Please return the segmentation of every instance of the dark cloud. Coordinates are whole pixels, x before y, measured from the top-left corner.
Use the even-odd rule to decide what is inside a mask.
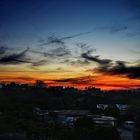
[[[28,51],[36,54],[44,55],[42,56],[46,57],[50,55],[50,54],[46,52],[35,50],[31,50],[31,49]]]
[[[138,64],[134,66],[128,66],[127,67],[126,62],[120,61],[116,61],[115,64],[112,64],[108,66],[101,66],[95,69],[96,71],[96,72],[108,74],[113,75],[120,75],[125,76],[131,79],[140,79],[140,64]]]
[[[58,47],[60,48],[57,48],[50,50],[47,52],[44,51],[44,52],[34,50],[30,50],[30,52],[37,54],[43,55],[45,57],[60,57],[68,55],[70,55],[70,51],[67,49],[63,47]]]
[[[78,45],[76,46],[80,48],[82,53],[86,53],[90,54],[97,51],[98,50],[94,48],[86,43],[79,43],[75,44]]]
[[[60,38],[56,37],[53,33],[53,35],[48,37],[47,42],[46,40],[42,40],[42,43],[39,45],[41,46],[53,44],[62,45],[62,46],[66,43],[63,42],[63,38]]]
[[[49,54],[45,54],[45,52],[42,52],[32,50],[29,48],[28,48],[23,51],[19,53],[7,55],[6,53],[9,49],[10,51],[13,50],[11,51],[15,50],[14,48],[12,49],[7,47],[1,46],[0,49],[0,53],[2,56],[0,59],[0,64],[6,65],[7,63],[7,65],[10,64],[16,64],[27,63],[31,65],[31,68],[35,67],[34,68],[34,70],[36,66],[41,66],[46,64],[47,62],[47,60],[45,59],[39,60],[37,61],[33,59],[35,58],[30,59],[26,58],[26,53],[29,52],[40,54],[43,54],[44,53],[45,56]]]
[[[54,82],[63,83],[77,84],[84,85],[89,84],[91,81],[90,76],[83,76],[83,77],[69,78],[61,79],[57,80],[53,80]],[[92,80],[93,82],[93,79]]]
[[[62,47],[57,48],[50,50],[50,56],[54,56],[61,57],[71,55],[70,50],[68,50],[68,48],[62,46]]]
[[[139,88],[140,86],[139,84],[129,85],[130,84],[126,85],[128,84],[125,85],[118,82],[119,83],[114,84],[108,83],[95,83],[95,86],[104,86],[114,88],[114,87],[119,89],[123,89],[121,88],[126,89],[130,89],[131,87],[131,89],[135,88]]]
[[[85,32],[77,34],[71,36],[63,37],[62,40],[70,39],[84,35],[92,33],[92,31],[88,32]]]
[[[81,66],[85,65],[89,65],[91,63],[87,60],[77,60],[75,61],[71,61],[70,64],[76,66],[80,66],[83,65]]]
[[[6,55],[0,58],[0,64],[4,64],[2,65],[7,64],[13,64],[26,63],[32,63],[30,62],[25,59],[25,55],[27,52],[29,48],[27,48],[27,49],[23,51],[20,53],[16,54]]]
[[[91,52],[89,52],[81,54],[81,57],[87,59],[85,60],[93,61],[101,65],[107,65],[111,63],[113,61],[109,59],[100,59],[99,56],[92,56],[88,54]]]
[[[87,49],[89,47],[87,43],[77,43],[76,45],[82,49]]]
[[[77,34],[70,36],[62,37],[60,38],[55,36],[54,34],[47,38],[49,39],[45,40],[41,40],[40,46],[48,45],[52,44],[64,46],[65,44],[65,42],[63,41],[70,39],[84,35],[92,33],[93,32],[85,32]]]
[[[26,77],[21,76],[23,77],[16,77],[13,79],[19,80],[32,81],[38,80],[36,78],[32,77],[31,78],[28,74],[28,77],[26,74]]]
[[[66,57],[66,59],[62,62],[60,63],[65,63],[69,64],[73,66],[80,66],[89,65],[90,64],[90,60],[86,59],[85,60],[84,54],[90,55],[91,54],[97,50],[85,43],[78,43],[77,45],[76,43],[75,54],[76,55],[72,54],[74,55],[70,54],[72,55],[68,55],[72,57]],[[83,56],[82,58],[80,57]]]
[[[89,65],[91,63],[89,61],[84,59],[85,60],[75,59],[77,60],[70,59],[66,59],[62,62],[60,63],[64,63],[74,66],[80,66]]]
[[[41,66],[46,64],[47,62],[47,60],[41,60],[37,62],[31,62],[32,64],[32,66]]]

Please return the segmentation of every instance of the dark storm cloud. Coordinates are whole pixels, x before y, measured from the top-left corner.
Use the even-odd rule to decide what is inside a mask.
[[[90,53],[83,53],[82,52],[81,57],[87,59],[85,60],[93,61],[101,65],[107,65],[111,63],[113,61],[109,59],[100,59],[99,56],[92,56],[88,54]]]
[[[25,55],[29,48],[27,48],[27,49],[23,51],[20,53],[16,54],[6,55],[0,58],[0,64],[4,64],[2,65],[7,64],[13,64],[26,63],[32,63],[30,62],[25,59]]]
[[[140,79],[140,63],[134,66],[128,66],[127,67],[126,62],[120,61],[116,61],[115,64],[112,64],[108,66],[101,66],[95,69],[96,71],[97,72],[106,74],[115,75],[120,75],[125,76],[131,79]]]

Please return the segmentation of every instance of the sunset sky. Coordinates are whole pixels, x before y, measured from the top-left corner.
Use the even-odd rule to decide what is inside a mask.
[[[140,0],[0,0],[0,82],[6,82],[33,83],[37,80],[44,80],[47,85],[52,86],[72,86],[80,88],[91,87],[97,87],[104,90],[111,89],[121,89],[140,88]]]

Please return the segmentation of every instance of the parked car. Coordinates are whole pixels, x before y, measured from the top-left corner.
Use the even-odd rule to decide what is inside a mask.
[[[123,125],[124,128],[129,130],[133,130],[135,122],[134,124],[134,121],[125,121]]]

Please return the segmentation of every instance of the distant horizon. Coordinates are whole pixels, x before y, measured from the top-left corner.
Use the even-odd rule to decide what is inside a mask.
[[[139,87],[133,88],[132,87],[128,88],[119,88],[121,89],[117,88],[118,89],[111,88],[107,89],[103,89],[99,87],[93,86],[85,86],[81,87],[73,86],[64,85],[66,86],[62,85],[57,84],[59,85],[49,85],[46,83],[44,82],[46,81],[39,80],[35,80],[37,81],[33,81],[29,83],[27,82],[22,82],[10,81],[8,82],[4,81],[0,81],[0,84],[4,84],[7,85],[15,83],[16,84],[21,85],[25,85],[23,84],[27,85],[26,84],[30,86],[31,85],[32,86],[36,86],[36,82],[38,81],[42,81],[44,85],[44,87],[48,88],[57,87],[70,88],[74,88],[80,90],[85,90],[95,88],[96,89],[100,89],[102,91],[128,91],[140,89]]]

